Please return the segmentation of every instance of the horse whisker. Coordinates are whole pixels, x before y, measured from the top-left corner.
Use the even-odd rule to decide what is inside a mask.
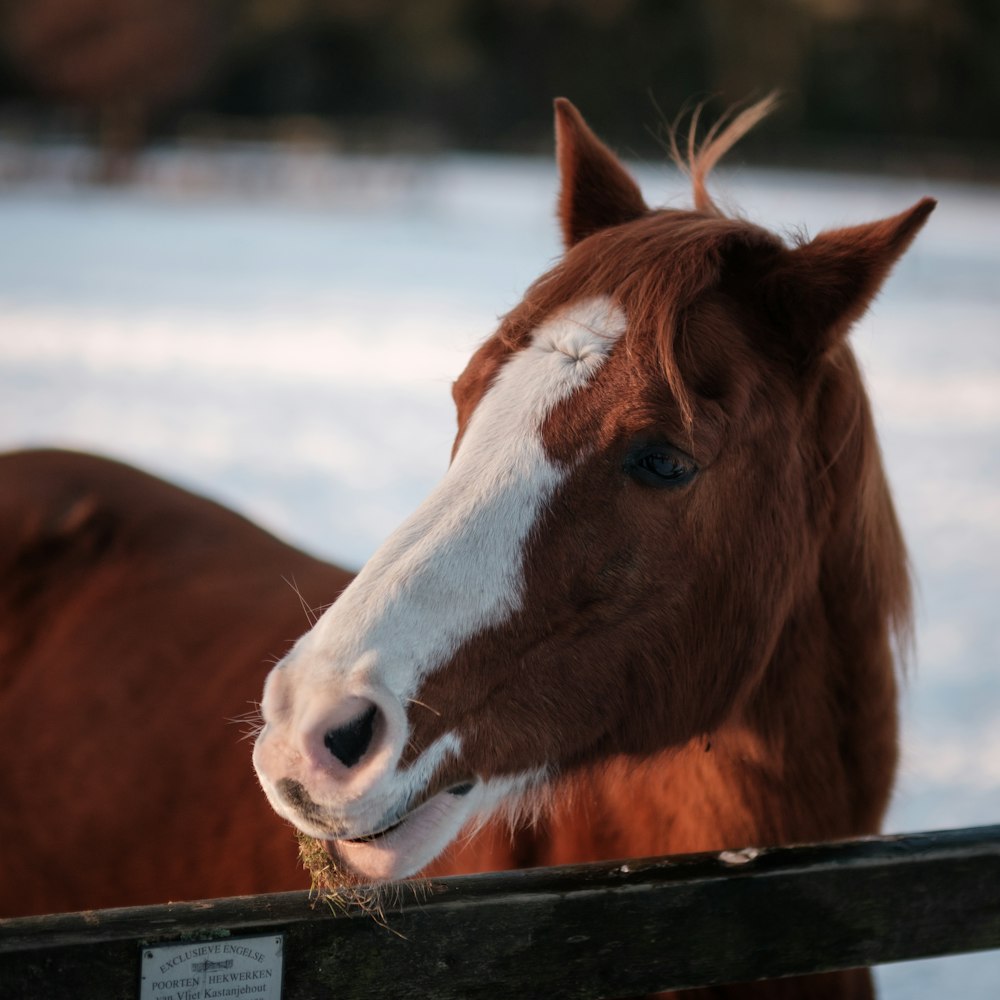
[[[441,717],[442,713],[423,702],[414,698],[407,698],[407,701],[413,704],[419,705],[429,711],[437,717]]]
[[[282,577],[283,581],[289,586],[298,598],[310,629],[314,625],[318,619],[318,615],[315,610],[308,605],[303,596],[294,578]]]

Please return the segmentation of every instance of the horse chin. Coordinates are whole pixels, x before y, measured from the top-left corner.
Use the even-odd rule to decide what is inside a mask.
[[[323,880],[352,885],[390,882],[417,874],[445,850],[475,813],[481,797],[481,785],[466,784],[437,793],[386,830],[354,839],[336,839],[323,841],[333,879],[328,877]],[[317,873],[303,852],[307,867],[311,869],[315,878]]]

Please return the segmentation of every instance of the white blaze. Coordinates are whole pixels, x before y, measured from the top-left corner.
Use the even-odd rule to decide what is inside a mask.
[[[589,381],[626,328],[625,315],[610,299],[598,298],[572,304],[555,314],[536,330],[529,345],[508,359],[473,413],[455,458],[440,484],[414,514],[383,544],[344,593],[301,641],[293,659],[303,656],[326,677],[357,668],[403,701],[415,693],[423,676],[448,659],[467,638],[502,621],[518,608],[522,599],[524,543],[544,506],[568,471],[547,458],[540,430],[550,410]]]

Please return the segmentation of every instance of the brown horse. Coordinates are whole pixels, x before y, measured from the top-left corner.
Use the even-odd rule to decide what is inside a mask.
[[[251,773],[248,746],[226,719],[246,713],[270,663],[307,624],[288,580],[310,601],[331,600],[350,580],[349,574],[288,547],[230,511],[123,465],[70,452],[42,451],[0,456],[0,854],[0,915],[6,916],[302,888],[303,876],[289,830],[268,808]]]
[[[566,252],[475,354],[454,386],[459,426],[451,466],[435,493],[393,535],[267,679],[254,760],[262,785],[276,811],[325,845],[347,879],[392,880],[420,871],[469,870],[846,837],[877,831],[890,793],[897,756],[896,684],[891,642],[908,618],[909,591],[904,547],[884,477],[866,394],[846,335],[934,207],[929,199],[892,218],[788,245],[762,228],[722,215],[705,191],[705,174],[726,148],[767,111],[766,103],[750,108],[688,160],[694,184],[694,211],[650,211],[634,181],[567,102],[557,102],[560,215]],[[766,995],[865,996],[871,991],[867,972],[761,987]],[[537,820],[512,838],[499,823],[462,842],[459,833],[498,814]]]
[[[885,482],[866,396],[846,335],[934,206],[928,199],[896,217],[787,245],[764,229],[721,215],[705,191],[707,170],[766,109],[750,109],[690,158],[694,211],[650,211],[631,177],[566,101],[556,113],[565,255],[479,349],[454,387],[459,432],[447,477],[268,677],[254,758],[261,783],[279,814],[323,842],[348,876],[366,880],[844,837],[878,830],[896,765],[896,685],[891,642],[909,615],[905,553]],[[286,578],[313,604],[334,600],[349,576],[287,547],[231,513],[122,466],[61,452],[12,455],[0,463],[0,672],[5,913],[30,912],[296,887],[292,839],[252,785],[244,749],[223,722],[258,692],[263,662],[300,630],[301,612]],[[865,972],[715,991],[719,996],[869,996],[870,980]]]

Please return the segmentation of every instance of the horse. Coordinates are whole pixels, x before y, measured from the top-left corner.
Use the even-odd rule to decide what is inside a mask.
[[[453,388],[459,426],[445,478],[267,677],[253,764],[274,810],[320,844],[343,882],[379,883],[427,872],[470,871],[854,837],[878,831],[890,795],[897,758],[897,650],[908,628],[910,595],[905,547],[883,470],[870,407],[848,334],[935,206],[928,198],[894,217],[787,242],[757,225],[723,214],[707,191],[712,164],[769,110],[768,100],[748,108],[687,153],[694,208],[651,210],[631,174],[568,101],[555,106],[560,220],[565,252],[472,356]],[[719,988],[714,996],[870,997],[871,976],[862,970],[800,980]]]
[[[787,243],[767,230],[721,213],[706,189],[710,168],[769,108],[755,104],[687,152],[694,207],[651,210],[631,175],[567,100],[555,106],[562,256],[477,350],[453,387],[458,429],[445,479],[356,576],[290,548],[233,513],[128,467],[71,452],[24,452],[0,460],[0,707],[6,912],[37,912],[293,888],[302,884],[287,823],[317,840],[343,879],[375,884],[401,878],[851,837],[879,830],[898,756],[895,647],[909,625],[909,583],[904,545],[881,464],[873,420],[848,333],[935,206],[928,198],[895,217]],[[871,978],[864,971],[722,988],[691,996],[870,997]],[[243,747],[223,722],[264,688],[253,755],[259,794]],[[334,602],[269,670],[302,627],[292,581],[309,607]]]
[[[246,714],[269,667],[308,623],[300,602],[331,600],[350,582],[351,574],[295,550],[229,510],[125,465],[86,454],[51,450],[0,455],[0,835],[4,860],[0,888],[0,917],[279,891],[305,886],[289,828],[265,804],[251,771],[248,746],[228,720]]]

